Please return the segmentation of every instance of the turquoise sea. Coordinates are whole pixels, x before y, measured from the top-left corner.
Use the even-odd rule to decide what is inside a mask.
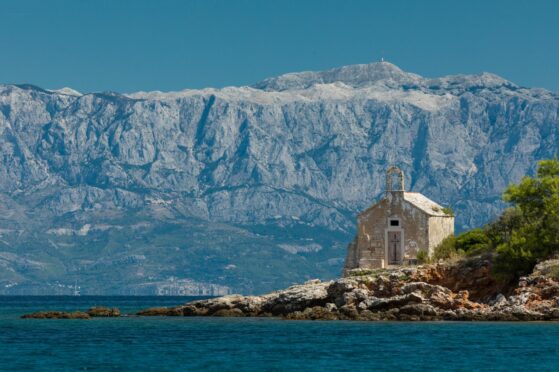
[[[278,319],[252,318],[184,318],[180,317],[96,319],[86,320],[49,320],[19,319],[19,314],[48,309],[84,310],[93,305],[118,306],[123,312],[132,312],[145,307],[177,305],[189,300],[183,297],[0,297],[0,370],[130,370],[179,371],[202,370],[229,371],[277,371],[290,370],[305,371],[434,370],[520,370],[559,371],[559,323],[465,323],[443,322],[418,323],[404,322],[368,322],[286,321]]]

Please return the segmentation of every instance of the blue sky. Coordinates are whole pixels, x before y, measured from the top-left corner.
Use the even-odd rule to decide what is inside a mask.
[[[211,86],[248,85],[267,77],[293,71],[316,70],[379,60],[381,56],[408,71],[431,77],[459,73],[493,72],[524,86],[543,87],[555,91],[559,90],[559,1],[470,0],[466,1],[438,0],[409,1],[307,0],[290,1],[224,0],[132,0],[0,0],[0,83],[30,83],[47,88],[71,87],[84,92],[110,90],[124,92],[143,90],[176,90]]]

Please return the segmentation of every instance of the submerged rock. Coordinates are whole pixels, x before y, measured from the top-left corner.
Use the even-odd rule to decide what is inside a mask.
[[[319,306],[307,308],[302,311],[296,311],[285,315],[283,319],[298,320],[336,320],[341,319],[337,311],[332,311],[327,308]]]
[[[140,311],[136,314],[139,316],[182,316],[183,314],[182,308],[170,308],[160,307],[156,307],[154,308],[150,308],[143,310]]]
[[[43,312],[38,312],[27,314],[22,315],[21,318],[26,319],[89,319],[92,317],[87,313],[79,311],[72,312],[56,311],[41,311]]]
[[[27,314],[22,315],[21,318],[28,319],[34,318],[35,319],[89,319],[93,317],[121,317],[120,309],[116,308],[100,307],[93,307],[86,311],[87,312],[77,311],[70,312],[64,311],[43,311]]]
[[[98,307],[92,307],[86,312],[89,316],[94,317],[118,317],[121,315],[120,310],[116,308]]]

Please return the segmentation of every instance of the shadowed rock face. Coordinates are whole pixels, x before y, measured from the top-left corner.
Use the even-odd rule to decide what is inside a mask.
[[[102,294],[222,294],[228,292],[259,293],[316,277],[327,279],[339,275],[347,246],[354,234],[356,213],[371,204],[384,191],[384,170],[395,163],[405,172],[408,187],[455,209],[457,230],[477,226],[496,215],[502,207],[499,196],[506,185],[533,171],[537,159],[554,156],[558,149],[557,114],[559,107],[556,94],[538,89],[526,89],[491,74],[426,79],[386,63],[342,67],[331,71],[288,74],[247,87],[195,90],[174,93],[142,92],[133,94],[52,92],[31,86],[0,85],[0,267],[0,293],[70,293],[77,280],[83,293]]]

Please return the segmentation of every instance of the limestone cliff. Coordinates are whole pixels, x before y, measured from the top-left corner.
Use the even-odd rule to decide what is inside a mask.
[[[536,160],[557,154],[559,141],[558,122],[559,103],[557,94],[545,90],[523,88],[492,74],[462,75],[431,79],[408,73],[389,63],[373,63],[324,71],[289,74],[266,80],[249,87],[121,94],[111,92],[83,94],[69,90],[51,91],[28,85],[0,85],[0,268],[0,293],[72,293],[76,284],[84,294],[151,294],[166,289],[178,294],[243,292],[259,293],[315,277],[330,279],[340,274],[346,247],[353,237],[355,216],[383,192],[385,166],[396,163],[404,170],[408,187],[455,209],[457,230],[478,226],[497,214],[502,207],[500,195],[505,186],[532,172]]]

